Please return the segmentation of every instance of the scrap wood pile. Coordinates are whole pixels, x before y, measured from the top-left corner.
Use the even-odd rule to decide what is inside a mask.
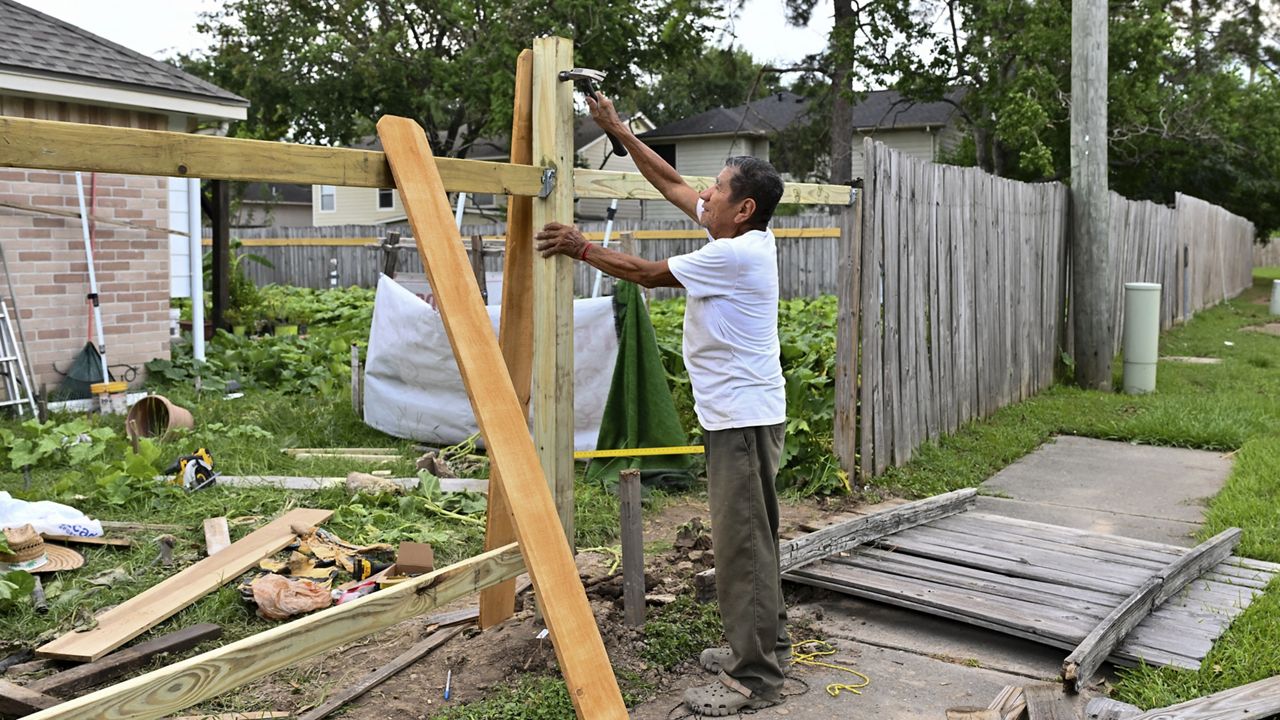
[[[223,628],[211,623],[194,624],[125,648],[131,641],[223,585],[236,582],[242,596],[261,618],[280,620],[353,600],[435,569],[431,546],[417,543],[358,545],[318,526],[332,515],[332,510],[294,509],[232,543],[226,518],[210,518],[204,526],[208,555],[121,604],[88,617],[73,629],[37,647],[24,649],[0,660],[0,671],[13,680],[0,679],[0,716],[21,717],[56,706],[63,701],[149,665],[162,656],[185,651],[221,636]],[[24,503],[23,510],[34,506],[59,516],[72,535],[57,532],[39,533],[33,524],[4,529],[7,551],[0,552],[0,572],[19,568],[34,575],[73,571],[85,561],[69,544],[130,547],[129,538],[106,536],[105,531],[172,529],[168,526],[97,522],[79,515],[74,509],[54,503]],[[161,536],[159,564],[173,565],[172,536]],[[453,625],[474,620],[475,610],[440,619],[438,625]],[[417,648],[419,657],[454,635],[434,635]],[[331,699],[324,714],[309,716],[318,719],[341,705]],[[44,598],[38,594],[31,599],[40,613]],[[341,697],[356,697],[348,687]]]

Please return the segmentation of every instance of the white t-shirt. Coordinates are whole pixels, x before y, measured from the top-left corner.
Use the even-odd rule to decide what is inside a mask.
[[[716,239],[696,251],[668,259],[669,270],[688,291],[683,334],[683,354],[693,391],[696,413],[703,428],[712,430],[769,425],[785,422],[785,384],[780,365],[777,323],[779,295],[775,237],[771,231],[754,230],[733,238]]]

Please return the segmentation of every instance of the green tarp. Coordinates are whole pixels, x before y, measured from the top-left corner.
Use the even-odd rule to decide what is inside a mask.
[[[597,449],[624,449],[685,446],[689,443],[681,424],[667,380],[655,334],[638,287],[630,282],[617,281],[614,292],[614,305],[619,343],[618,357],[597,441]],[[616,483],[620,470],[640,468],[642,481],[646,485],[668,487],[688,485],[693,481],[694,458],[686,454],[622,458],[599,458],[591,460],[586,473],[586,479],[610,484]]]

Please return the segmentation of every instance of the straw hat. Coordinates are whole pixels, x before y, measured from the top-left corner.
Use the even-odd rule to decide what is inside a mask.
[[[23,570],[35,573],[53,572],[78,568],[84,564],[84,557],[72,549],[56,545],[48,545],[31,524],[15,528],[5,528],[3,532],[11,553],[0,552],[0,573],[12,570]]]

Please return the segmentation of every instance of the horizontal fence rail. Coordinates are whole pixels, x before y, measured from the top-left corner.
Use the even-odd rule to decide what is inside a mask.
[[[271,267],[246,259],[238,264],[255,284],[279,283],[320,289],[330,287],[332,279],[339,286],[375,287],[384,263],[384,253],[378,246],[389,231],[401,232],[398,272],[417,274],[423,270],[408,226],[348,225],[342,226],[236,230],[234,234],[243,245],[239,252],[263,257]],[[781,295],[785,298],[814,296],[836,293],[840,231],[834,215],[808,215],[774,218],[773,227],[777,237]],[[657,260],[697,250],[707,242],[705,233],[690,221],[617,221],[611,234],[610,246],[616,248],[630,235],[632,252],[648,259]],[[505,243],[505,223],[463,226],[463,239],[480,234],[484,239],[484,265],[486,272],[501,273]],[[583,263],[575,263],[575,295],[590,296],[595,280],[595,270]],[[601,242],[606,223],[580,223],[580,227],[591,241]],[[659,288],[651,291],[651,297],[664,298],[684,295],[680,289]],[[604,295],[612,292],[612,279],[605,275],[600,286]]]

